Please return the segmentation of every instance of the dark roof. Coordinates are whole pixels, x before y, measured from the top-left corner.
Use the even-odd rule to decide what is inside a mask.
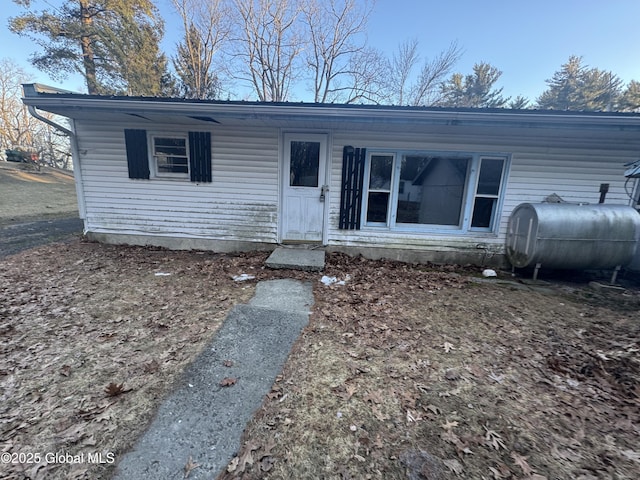
[[[390,111],[388,110],[413,112],[472,113],[503,113],[530,115],[585,116],[603,116],[640,117],[640,113],[632,112],[576,111],[545,109],[547,110],[529,109],[492,108],[414,106],[389,105],[381,104],[356,104],[301,102],[275,102],[232,100],[214,100],[192,99],[177,97],[130,96],[114,95],[91,95],[57,89],[38,84],[26,84],[22,87],[30,88],[32,93],[28,94],[25,88],[25,97],[72,99],[99,100],[107,100],[131,102],[143,102],[185,104],[194,104],[218,106],[273,106],[311,108],[323,109],[327,108],[351,110]]]

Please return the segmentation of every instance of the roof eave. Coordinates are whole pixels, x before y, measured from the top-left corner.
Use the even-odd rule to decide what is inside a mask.
[[[368,106],[320,104],[251,102],[192,102],[181,99],[168,99],[113,97],[98,97],[44,89],[36,84],[23,85],[24,93],[23,103],[46,111],[50,111],[74,118],[74,112],[114,112],[140,115],[169,113],[173,115],[199,116],[212,116],[218,120],[231,119],[272,121],[277,123],[278,119],[322,120],[327,121],[388,124],[397,123],[413,123],[447,125],[496,125],[515,126],[614,127],[618,128],[633,127],[640,129],[640,115],[577,113],[566,114],[562,112],[506,110],[502,111],[437,109],[388,106]]]

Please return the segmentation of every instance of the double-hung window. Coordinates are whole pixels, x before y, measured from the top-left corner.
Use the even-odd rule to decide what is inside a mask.
[[[151,135],[151,142],[154,172],[157,177],[189,178],[189,152],[187,142],[187,137],[177,136],[171,136]]]
[[[212,152],[211,133],[206,131],[191,131],[183,133],[150,133],[143,129],[124,129],[124,140],[129,178],[137,180],[148,180],[152,178],[173,179],[187,179],[195,183],[212,182]]]
[[[490,232],[495,231],[497,214],[499,207],[507,162],[507,156],[487,156],[471,153],[407,152],[383,152],[369,151],[365,174],[365,194],[363,204],[363,226],[414,231],[481,231]]]
[[[473,208],[473,212],[471,224],[471,228],[483,228],[490,229],[494,222],[498,204],[505,167],[505,158],[491,158],[483,157],[479,159],[480,164]]]
[[[394,155],[378,154],[370,155],[368,191],[366,221],[370,224],[381,224],[386,225],[388,221],[392,179],[394,160]]]

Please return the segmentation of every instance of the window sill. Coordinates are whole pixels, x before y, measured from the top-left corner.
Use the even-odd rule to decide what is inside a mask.
[[[185,176],[181,175],[180,176],[176,175],[156,175],[151,177],[151,180],[164,180],[173,181],[188,182],[190,181],[190,177],[189,175]]]
[[[370,225],[364,225],[360,230],[364,232],[387,232],[391,234],[404,234],[427,235],[450,236],[469,236],[489,238],[496,238],[499,234],[493,230],[483,229],[464,229],[452,227],[453,228],[427,228],[393,227]]]

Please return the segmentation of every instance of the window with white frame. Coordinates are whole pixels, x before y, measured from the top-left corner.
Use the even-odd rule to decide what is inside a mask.
[[[370,155],[368,180],[367,212],[366,219],[367,223],[387,224],[389,211],[389,203],[391,195],[391,187],[394,159],[394,155],[379,154]]]
[[[487,156],[470,153],[410,152],[370,152],[367,159],[365,178],[365,194],[363,200],[363,226],[380,227],[395,229],[439,231],[494,231],[507,161],[507,156]]]
[[[471,228],[491,228],[493,223],[500,195],[505,162],[505,158],[483,158],[479,160],[480,164],[474,202],[472,219],[471,224]]]
[[[165,177],[189,178],[189,159],[188,152],[187,137],[177,136],[151,135],[151,140],[152,156],[155,175],[160,177],[167,176]]]
[[[469,157],[452,157],[441,155],[403,155],[400,162],[400,179],[405,182],[404,193],[398,195],[396,219],[396,224],[412,224],[454,226],[460,225],[465,189],[465,185],[470,161]]]

